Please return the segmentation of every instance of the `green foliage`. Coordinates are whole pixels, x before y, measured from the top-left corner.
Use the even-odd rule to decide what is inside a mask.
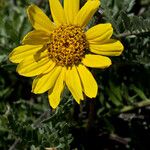
[[[47,95],[35,95],[31,93],[31,79],[19,76],[16,72],[16,66],[8,61],[8,56],[12,49],[20,44],[23,37],[32,28],[27,18],[26,7],[31,3],[39,4],[48,15],[49,11],[48,1],[32,0],[12,0],[8,1],[4,0],[0,0],[0,140],[0,149],[5,150],[21,149],[26,150],[41,150],[47,147],[56,148],[61,150],[78,149],[97,149],[97,145],[101,149],[136,149],[147,150],[146,147],[149,147],[150,129],[150,110],[148,106],[150,105],[150,78],[150,55],[149,51],[150,45],[150,13],[149,0],[101,0],[101,7],[90,22],[89,27],[99,23],[110,22],[114,29],[114,33],[113,38],[120,39],[124,46],[124,53],[119,57],[111,58],[113,63],[111,67],[105,70],[91,69],[99,85],[99,91],[98,95],[94,100],[88,99],[82,102],[80,106],[75,103],[67,90],[65,90],[60,106],[56,110],[52,110],[49,106]],[[85,2],[87,0],[82,0],[81,7]]]
[[[125,12],[121,12],[121,16],[124,26],[125,30],[127,30],[131,32],[129,33],[134,35],[137,34],[150,33],[150,19],[145,19],[140,16],[141,17],[135,16],[128,17],[126,13]]]
[[[12,145],[5,145],[6,142],[13,142],[14,140],[18,141],[19,144],[17,146],[18,149],[21,149],[21,147],[24,147],[24,149],[28,149],[34,147],[36,147],[36,149],[43,149],[46,147],[54,147],[60,149],[69,149],[71,141],[73,140],[71,134],[69,134],[69,128],[71,125],[71,121],[69,117],[70,110],[71,104],[72,99],[68,100],[64,105],[60,105],[56,110],[57,111],[53,112],[40,103],[41,104],[35,104],[31,102],[27,102],[24,100],[20,100],[14,103],[12,108],[8,103],[5,107],[5,105],[3,102],[1,105],[3,104],[4,111],[5,113],[1,116],[0,123],[0,131],[1,133],[0,138],[2,139],[0,144],[0,148],[7,149]],[[47,110],[43,112],[44,109],[48,109]],[[37,120],[36,117],[40,117]],[[19,108],[20,109],[15,109],[15,108]],[[68,114],[67,116],[65,115]]]

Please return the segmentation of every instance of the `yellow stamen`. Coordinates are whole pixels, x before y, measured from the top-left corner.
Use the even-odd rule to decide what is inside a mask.
[[[79,64],[84,56],[88,47],[88,44],[84,32],[80,27],[71,25],[67,25],[65,26],[63,25],[58,28],[54,30],[51,36],[51,40],[50,44],[48,44],[49,57],[58,65],[63,66],[67,66],[67,67]]]

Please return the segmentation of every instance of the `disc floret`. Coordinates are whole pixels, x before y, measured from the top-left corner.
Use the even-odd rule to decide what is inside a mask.
[[[48,44],[49,56],[57,65],[64,66],[69,66],[78,65],[81,61],[84,56],[85,56],[88,46],[85,34],[84,33],[83,29],[77,26],[69,25],[65,26],[63,25],[54,30],[51,36],[51,41],[49,45]]]

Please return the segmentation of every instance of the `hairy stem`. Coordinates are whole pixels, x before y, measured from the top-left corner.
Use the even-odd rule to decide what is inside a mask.
[[[145,33],[149,33],[145,31],[141,32],[134,31],[132,32],[128,31],[120,34],[116,34],[115,37],[117,38],[121,38],[129,36],[142,34]]]
[[[16,145],[22,140],[19,138],[17,138],[13,144],[9,149],[10,150],[15,150]]]
[[[143,107],[150,106],[150,100],[146,100],[136,103],[132,106],[124,106],[121,110],[120,112],[122,113],[127,112],[133,110],[137,108],[142,108]]]

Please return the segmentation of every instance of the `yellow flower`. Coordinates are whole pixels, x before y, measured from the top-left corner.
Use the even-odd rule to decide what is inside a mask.
[[[97,94],[98,88],[97,84],[91,73],[86,67],[99,68],[105,68],[111,66],[111,60],[107,56],[117,56],[121,54],[123,50],[123,46],[120,41],[114,39],[110,39],[113,33],[113,29],[110,23],[100,24],[93,27],[86,31],[86,28],[85,28],[92,17],[99,7],[101,1],[97,0],[88,0],[83,7],[79,11],[80,0],[64,0],[64,9],[59,0],[49,0],[51,12],[54,22],[53,22],[45,15],[41,9],[34,5],[29,6],[27,10],[28,16],[34,30],[28,33],[24,38],[22,42],[22,46],[15,48],[10,54],[9,59],[14,63],[20,63],[17,67],[17,72],[21,75],[25,76],[30,77],[36,76],[33,82],[32,89],[32,93],[40,94],[48,91],[48,96],[50,104],[53,108],[56,108],[60,102],[60,97],[65,85],[68,87],[77,103],[84,99],[83,93],[90,98],[94,98]]]

